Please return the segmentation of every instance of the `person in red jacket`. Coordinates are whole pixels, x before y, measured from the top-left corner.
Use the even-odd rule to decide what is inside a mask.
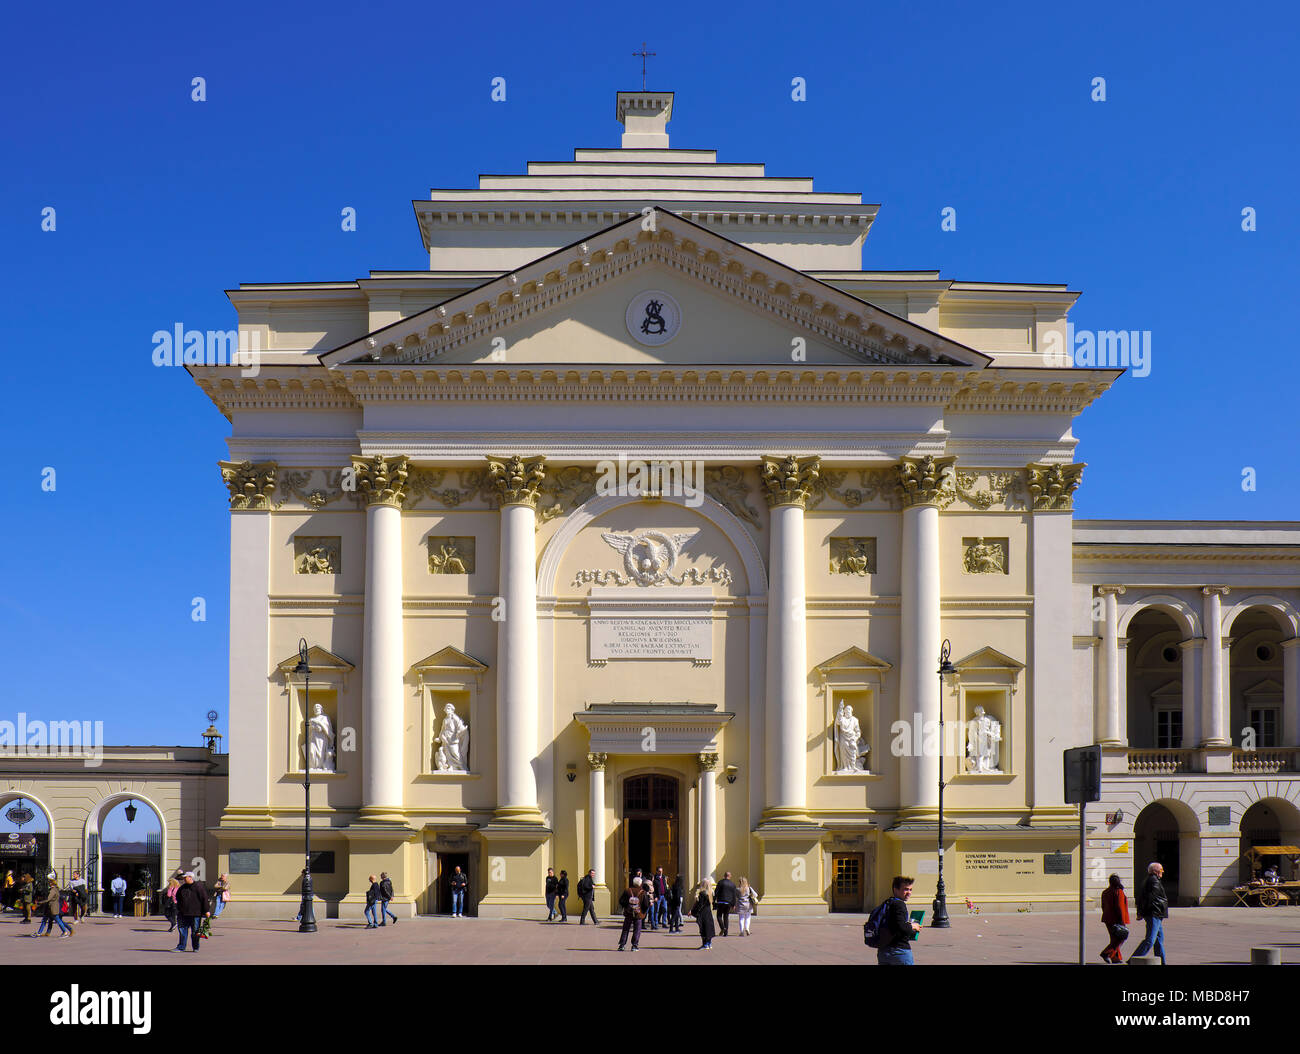
[[[1117,964],[1122,962],[1121,946],[1128,937],[1129,933],[1127,927],[1130,920],[1127,899],[1122,882],[1116,873],[1109,876],[1109,886],[1101,895],[1102,921],[1106,928],[1111,941],[1100,954],[1103,961],[1109,964]]]

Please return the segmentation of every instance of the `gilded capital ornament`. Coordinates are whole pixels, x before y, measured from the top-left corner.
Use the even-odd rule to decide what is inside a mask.
[[[896,467],[898,492],[904,508],[916,506],[939,504],[942,491],[956,461],[956,456],[935,457],[926,455],[920,458],[904,457]]]
[[[591,769],[596,771],[600,771],[605,769],[608,757],[607,753],[588,753],[587,758],[588,764]]]
[[[223,480],[229,491],[230,509],[271,509],[270,498],[277,485],[277,463],[273,461],[254,463],[249,461],[235,462],[219,462]]]
[[[381,455],[362,457],[353,455],[352,460],[356,489],[365,496],[368,505],[388,505],[400,508],[407,495],[406,486],[409,473],[409,458],[405,456],[386,457]]]
[[[1118,597],[1126,594],[1127,586],[1120,584],[1104,584],[1096,586],[1096,592],[1098,596],[1104,596],[1113,594]]]
[[[792,455],[787,457],[764,456],[762,461],[761,482],[768,507],[794,505],[806,509],[809,496],[820,475],[820,457],[813,455],[800,458]]]
[[[515,455],[507,458],[488,458],[488,486],[495,490],[501,505],[526,505],[537,509],[539,488],[545,476],[544,459],[541,455],[528,458]]]
[[[703,771],[712,771],[716,768],[719,758],[718,752],[701,752],[699,755],[699,762],[700,766]]]
[[[1028,487],[1033,509],[1038,510],[1056,510],[1073,508],[1072,497],[1080,484],[1085,463],[1067,465],[1051,464],[1032,464],[1027,467],[1028,477]]]

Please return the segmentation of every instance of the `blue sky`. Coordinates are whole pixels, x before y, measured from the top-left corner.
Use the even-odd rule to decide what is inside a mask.
[[[1070,316],[1078,328],[1151,331],[1151,375],[1125,378],[1077,423],[1081,459],[1090,464],[1077,503],[1078,517],[1298,519],[1300,508],[1288,471],[1295,454],[1295,351],[1284,309],[1293,298],[1297,267],[1296,12],[1282,5],[909,5],[664,4],[627,13],[615,5],[353,5],[323,0],[307,5],[20,5],[7,12],[11,53],[0,71],[4,91],[0,219],[7,368],[0,622],[9,656],[0,718],[104,719],[108,742],[199,744],[209,708],[226,718],[228,550],[226,495],[216,468],[229,426],[182,370],[153,367],[151,333],[173,327],[232,328],[235,315],[222,291],[244,281],[350,279],[378,269],[427,267],[409,202],[436,187],[472,186],[479,172],[520,172],[529,159],[566,159],[574,146],[615,145],[614,91],[639,87],[638,47],[651,44],[649,87],[676,91],[673,146],[717,148],[721,160],[766,162],[771,175],[814,175],[818,190],[857,191],[883,207],[866,246],[867,268],[936,269],[955,279],[1060,282],[1084,293]],[[340,231],[343,207],[357,209],[358,230]],[[942,208],[957,209],[957,231],[940,231]],[[506,102],[490,101],[490,81],[506,77]],[[791,101],[791,78],[806,78],[807,101]],[[206,78],[207,101],[190,101],[193,77]],[[1091,101],[1093,77],[1106,78],[1106,102]],[[206,622],[191,620],[193,597],[206,598]],[[1241,230],[1244,207],[1256,209],[1257,231]],[[1258,489],[1243,493],[1241,472],[1254,467]],[[45,207],[55,207],[55,231],[40,229]],[[55,468],[55,490],[42,490],[44,468]]]

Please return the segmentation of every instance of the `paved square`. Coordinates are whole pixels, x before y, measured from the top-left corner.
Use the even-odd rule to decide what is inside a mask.
[[[712,951],[701,951],[692,919],[681,935],[647,931],[637,954],[615,952],[621,923],[610,917],[599,926],[543,922],[545,907],[539,907],[539,919],[491,920],[420,917],[368,932],[362,919],[321,921],[317,934],[299,934],[293,921],[241,920],[231,911],[214,925],[214,938],[202,942],[200,952],[173,953],[178,934],[168,932],[165,920],[92,918],[79,924],[72,938],[25,939],[35,929],[8,912],[0,917],[0,941],[8,964],[72,963],[89,965],[144,964],[461,963],[471,965],[744,964],[836,965],[874,963],[875,953],[862,944],[863,915],[836,915],[818,919],[755,917],[752,937],[731,936],[715,939]],[[914,949],[919,964],[1060,964],[1077,960],[1077,916],[1061,912],[969,916],[959,909],[948,931],[925,930]],[[1300,964],[1300,909],[1282,907],[1271,909],[1209,908],[1174,910],[1166,930],[1172,964],[1248,964],[1251,946],[1280,945],[1284,963]],[[1087,927],[1087,963],[1102,966],[1097,954],[1107,941],[1100,922],[1092,916]],[[1133,951],[1143,929],[1138,923],[1124,951]]]

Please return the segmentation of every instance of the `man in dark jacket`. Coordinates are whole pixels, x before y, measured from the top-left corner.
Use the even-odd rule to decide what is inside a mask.
[[[449,879],[449,883],[452,899],[452,917],[464,918],[464,902],[468,884],[467,876],[462,872],[458,864]]]
[[[199,948],[199,929],[201,919],[210,913],[210,900],[205,884],[196,880],[192,872],[187,872],[184,876],[184,881],[177,891],[176,902],[179,921],[179,942],[174,951],[184,951],[188,933],[192,943],[193,951],[197,952]]]
[[[555,899],[558,886],[558,881],[555,876],[553,868],[548,868],[544,889],[546,902],[548,909],[548,922],[554,921],[555,913]]]
[[[386,926],[387,919],[391,917],[395,925],[398,920],[397,916],[390,911],[389,904],[394,896],[393,886],[391,880],[386,872],[381,872],[379,885],[380,897],[379,907],[380,927]]]
[[[556,906],[561,917],[560,922],[567,923],[567,901],[570,891],[570,885],[566,870],[562,869],[556,887]]]
[[[630,931],[632,935],[632,951],[638,950],[640,937],[648,903],[648,893],[643,889],[641,877],[634,877],[628,889],[620,896],[619,905],[624,911],[624,920],[617,951],[623,951]]]
[[[1162,882],[1163,866],[1156,861],[1149,865],[1147,879],[1138,890],[1135,897],[1138,917],[1146,921],[1146,931],[1143,940],[1133,953],[1133,957],[1145,955],[1154,948],[1162,963],[1166,965],[1163,926],[1163,922],[1168,916],[1168,898]]]
[[[585,919],[589,912],[594,924],[599,926],[599,921],[596,915],[594,907],[595,869],[593,868],[577,883],[576,890],[583,904],[582,913],[580,920],[580,925],[585,924]]]
[[[728,935],[728,917],[731,910],[737,903],[738,895],[737,888],[732,880],[730,872],[725,872],[723,880],[717,883],[714,894],[714,904],[717,916],[719,937]]]
[[[885,935],[877,950],[877,961],[879,965],[914,965],[910,942],[920,931],[920,926],[911,920],[907,907],[907,901],[910,897],[914,879],[909,876],[896,876],[893,880],[890,897],[886,902]]]

